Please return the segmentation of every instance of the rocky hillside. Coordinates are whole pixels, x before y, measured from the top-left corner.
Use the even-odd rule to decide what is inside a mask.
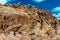
[[[59,23],[60,25],[60,21],[59,19]]]
[[[17,5],[16,4],[12,5],[1,5],[0,3],[0,36],[1,34],[0,39],[3,40],[60,40],[59,37],[60,39],[60,28],[59,21],[53,16],[52,15],[50,12],[36,8],[32,8],[31,6]]]

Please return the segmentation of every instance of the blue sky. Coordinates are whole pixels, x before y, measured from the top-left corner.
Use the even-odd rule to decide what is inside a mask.
[[[60,19],[60,0],[0,0],[0,3],[3,4],[21,4],[30,6],[35,7],[46,10],[52,13],[52,15],[56,17],[58,19]]]

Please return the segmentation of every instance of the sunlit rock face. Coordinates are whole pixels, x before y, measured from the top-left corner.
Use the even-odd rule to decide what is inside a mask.
[[[59,21],[54,17],[49,13],[51,12],[47,12],[47,11],[36,8],[32,8],[31,6],[17,5],[16,4],[14,5],[1,5],[0,3],[0,39],[3,40],[55,40],[59,39],[60,40],[59,37],[60,39],[60,34],[59,36],[60,32],[60,28]]]

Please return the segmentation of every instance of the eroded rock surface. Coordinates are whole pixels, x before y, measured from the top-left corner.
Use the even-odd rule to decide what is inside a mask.
[[[16,5],[17,4],[13,5],[1,5],[0,3],[0,39],[3,40],[60,40],[59,38],[60,36],[60,25],[58,24],[60,24],[58,20],[54,17],[53,17],[51,13],[44,10],[39,9],[37,8],[33,8],[30,6]],[[3,37],[3,38],[2,39],[2,37]]]

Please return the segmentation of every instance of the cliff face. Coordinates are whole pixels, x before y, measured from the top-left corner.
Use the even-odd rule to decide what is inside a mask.
[[[59,21],[59,26],[60,24],[60,19]]]
[[[59,25],[59,21],[54,17],[51,14],[51,13],[44,10],[42,10],[37,8],[32,8],[31,6],[16,5],[16,4],[15,5],[0,5],[0,33],[3,33],[4,34],[4,36],[8,37],[8,36],[6,36],[6,33],[7,35],[10,35],[11,33],[12,32],[13,35],[14,35],[14,37],[18,38],[16,37],[19,34],[21,36],[23,37],[22,39],[16,39],[16,40],[24,40],[25,35],[27,35],[28,38],[26,38],[26,40],[40,40],[41,39],[42,40],[43,38],[40,37],[44,37],[46,34],[48,37],[54,37],[55,35],[59,35],[59,33],[58,33],[59,31],[58,30],[60,30],[60,25]],[[9,38],[6,39],[6,40],[8,39],[9,40]],[[10,40],[13,40],[13,39],[10,39]],[[34,38],[37,38],[37,39]],[[46,39],[49,40],[49,39]],[[24,34],[26,34],[24,35]],[[2,40],[4,40],[2,39]],[[18,33],[18,34],[17,33]],[[17,35],[16,35],[17,34]],[[40,39],[39,39],[40,38]],[[14,39],[15,40],[15,39]],[[51,39],[52,40],[52,39]]]

